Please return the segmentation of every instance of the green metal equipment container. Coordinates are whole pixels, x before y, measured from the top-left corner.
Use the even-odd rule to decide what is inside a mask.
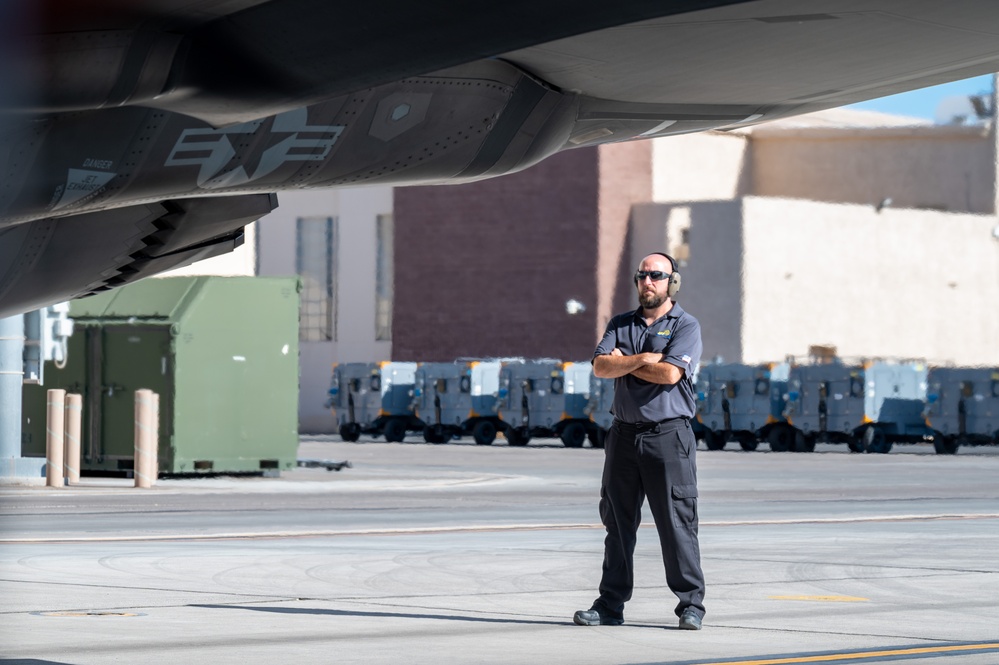
[[[70,315],[76,323],[65,368],[46,367],[45,386],[25,385],[22,456],[45,456],[45,406],[47,389],[61,388],[84,395],[81,471],[130,472],[133,468],[135,389],[148,388],[160,395],[159,472],[164,474],[271,473],[296,466],[298,439],[298,318],[300,281],[294,278],[228,277],[179,277],[147,280],[71,303]]]

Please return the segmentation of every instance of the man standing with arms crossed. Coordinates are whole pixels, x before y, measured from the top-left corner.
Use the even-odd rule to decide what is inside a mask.
[[[624,604],[631,598],[634,584],[633,558],[643,502],[646,496],[658,531],[668,586],[680,601],[675,609],[681,629],[700,630],[704,613],[704,581],[699,554],[695,451],[697,445],[689,421],[695,414],[695,399],[691,376],[700,359],[702,348],[699,322],[672,300],[681,281],[674,260],[666,254],[654,253],[643,258],[635,277],[640,308],[612,318],[594,354],[593,373],[598,377],[616,379],[612,412],[615,418],[606,438],[599,513],[607,534],[599,595],[589,610],[576,611],[573,621],[579,625],[622,625]]]

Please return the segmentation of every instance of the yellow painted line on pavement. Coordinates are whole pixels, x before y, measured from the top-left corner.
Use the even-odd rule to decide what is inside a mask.
[[[976,651],[980,652],[999,651],[999,643],[982,643],[978,644],[944,645],[937,646],[879,650],[875,651],[822,654],[734,661],[729,660],[723,661],[697,663],[697,665],[793,665],[811,663],[845,662],[890,657],[923,656],[931,656],[949,653]]]
[[[770,596],[769,599],[776,600],[808,601],[831,602],[868,602],[869,598],[835,595],[778,595],[776,596]]]

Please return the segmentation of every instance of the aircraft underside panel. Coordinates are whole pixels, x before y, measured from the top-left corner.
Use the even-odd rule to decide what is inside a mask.
[[[157,202],[90,213],[67,218],[38,220],[0,230],[0,318],[49,304],[95,293],[164,271],[231,251],[242,243],[244,226],[276,208],[276,197],[270,193],[237,197],[221,197]]]
[[[575,119],[577,96],[555,90],[502,61],[484,61],[351,94],[258,120],[217,128],[185,115],[135,106],[57,114],[38,121],[15,124],[9,131],[11,178],[0,191],[0,227],[56,216],[66,216],[161,199],[380,183],[432,183],[471,180],[525,168],[565,146]]]

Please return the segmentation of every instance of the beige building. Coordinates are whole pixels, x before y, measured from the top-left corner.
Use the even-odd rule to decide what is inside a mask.
[[[999,275],[999,242],[993,236],[997,221],[994,216],[887,208],[878,212],[873,206],[747,196],[732,200],[652,204],[635,217],[647,230],[635,235],[633,257],[644,253],[658,232],[668,247],[671,226],[689,227],[683,276],[682,301],[702,322],[706,359],[719,355],[728,361],[754,363],[782,360],[787,355],[804,356],[812,344],[834,345],[843,357],[921,358],[938,364],[999,365]]]
[[[731,132],[712,132],[654,139],[653,168],[654,172],[653,201],[727,200],[747,195],[875,205],[889,199],[894,207],[994,214],[996,197],[995,150],[990,125],[934,125],[922,120],[862,111],[834,109]]]
[[[844,357],[919,357],[938,364],[999,365],[999,224],[996,215],[996,175],[994,136],[987,125],[927,125],[879,114],[834,110],[761,126],[739,133],[717,132],[656,140],[653,155],[654,202],[638,207],[633,218],[632,263],[651,246],[664,246],[685,260],[683,298],[703,323],[706,357],[718,355],[730,361],[753,363],[779,360],[788,355],[804,355],[812,344],[834,344]]]

